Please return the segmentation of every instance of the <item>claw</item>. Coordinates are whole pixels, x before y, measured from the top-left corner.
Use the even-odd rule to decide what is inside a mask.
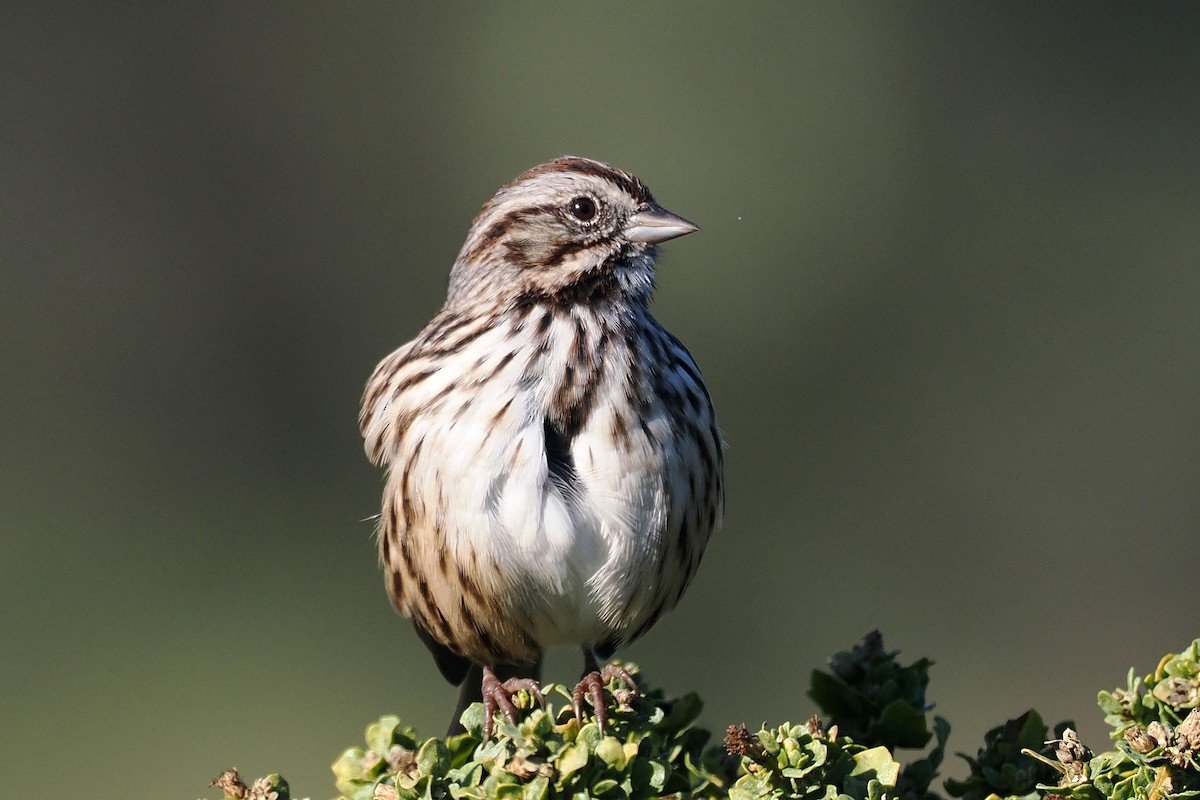
[[[522,689],[530,693],[545,710],[546,704],[537,681],[527,678],[511,678],[501,683],[492,669],[485,666],[483,670],[482,692],[484,711],[483,738],[486,741],[490,739],[493,731],[493,719],[495,711],[499,709],[511,725],[517,725],[517,710],[511,698]]]
[[[585,698],[590,700],[599,733],[603,735],[608,718],[604,694],[604,687],[608,682],[618,679],[625,683],[635,696],[638,690],[636,683],[627,670],[617,665],[607,664],[603,668],[585,673],[572,692],[572,704],[577,721],[582,725]]]

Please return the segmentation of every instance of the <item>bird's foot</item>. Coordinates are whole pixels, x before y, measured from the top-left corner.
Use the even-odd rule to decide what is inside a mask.
[[[536,699],[543,709],[547,706],[537,681],[527,678],[510,678],[502,683],[491,668],[484,667],[481,690],[484,710],[483,735],[484,741],[490,740],[493,730],[493,715],[498,708],[512,725],[517,725],[517,709],[512,699],[518,691],[525,690]]]
[[[607,683],[615,679],[619,679],[628,686],[632,694],[636,695],[638,688],[630,673],[620,665],[606,664],[602,668],[585,673],[572,692],[572,703],[577,721],[582,725],[585,698],[590,699],[599,732],[602,736],[608,718],[604,694],[604,688]]]

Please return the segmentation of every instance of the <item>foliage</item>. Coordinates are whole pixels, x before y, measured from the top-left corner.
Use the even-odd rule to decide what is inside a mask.
[[[1163,725],[1176,726],[1183,722],[1186,710],[1197,708],[1200,693],[1200,638],[1181,653],[1164,656],[1154,673],[1141,678],[1136,677],[1134,668],[1129,669],[1126,688],[1099,692],[1098,704],[1105,713],[1105,722],[1114,729],[1112,735],[1114,739],[1123,738],[1127,730],[1136,727],[1146,728],[1155,721]]]
[[[477,703],[465,711],[462,720],[468,732],[446,739],[421,740],[396,717],[384,717],[367,729],[367,748],[349,748],[334,765],[337,786],[347,800],[439,798],[519,798],[533,800],[555,796],[586,796],[639,799],[665,795],[722,796],[732,782],[731,760],[718,748],[705,749],[710,732],[691,726],[703,707],[694,693],[669,702],[657,689],[636,694],[614,688],[615,705],[603,737],[593,720],[580,725],[572,714],[569,694],[561,687],[546,687],[548,709],[536,708],[513,725],[497,716],[495,736],[489,742],[482,742],[483,707]]]
[[[1047,729],[1033,710],[988,733],[977,758],[968,760],[971,775],[964,781],[946,781],[948,793],[966,800],[1026,800],[1066,798],[1073,800],[1167,800],[1200,796],[1200,711],[1197,707],[1200,684],[1200,638],[1181,653],[1165,656],[1154,673],[1139,679],[1131,669],[1126,688],[1100,693],[1098,703],[1117,743],[1115,749],[1094,755],[1065,723],[1055,727],[1056,737],[1045,743],[1053,749],[1053,759],[1036,752]]]
[[[967,800],[982,800],[995,796],[1025,800],[1033,800],[1039,796],[1038,785],[1054,781],[1059,773],[1051,765],[1026,755],[1025,750],[1040,750],[1048,739],[1048,729],[1037,711],[1029,710],[1020,716],[988,731],[984,738],[984,744],[975,758],[959,754],[969,765],[969,776],[962,781],[949,779],[944,784],[950,796]],[[1062,723],[1054,730],[1060,738],[1070,723]]]
[[[731,727],[726,738],[726,751],[740,757],[740,776],[728,792],[729,800],[756,800],[770,798],[809,798],[813,800],[882,800],[896,784],[900,766],[884,746],[868,748],[838,734],[835,727],[826,734],[816,719],[800,726],[783,725],[775,729],[764,729],[752,737],[744,726]]]
[[[830,660],[830,673],[813,669],[809,695],[845,735],[867,747],[883,747],[890,751],[900,748],[924,748],[935,736],[935,745],[927,756],[906,765],[898,777],[893,796],[907,800],[938,797],[928,790],[940,767],[950,730],[950,724],[942,717],[933,717],[932,732],[927,718],[932,706],[925,700],[932,660],[922,659],[904,667],[897,659],[899,651],[886,652],[881,634],[874,630],[850,650],[837,653]]]
[[[670,701],[656,688],[634,693],[610,685],[613,707],[604,736],[591,719],[579,725],[563,687],[546,686],[547,707],[524,711],[515,726],[498,717],[493,739],[482,742],[482,707],[476,703],[462,715],[466,733],[444,739],[422,739],[396,716],[386,716],[367,727],[365,746],[348,748],[332,766],[341,800],[544,799],[559,797],[629,800],[656,797],[746,800],[942,800],[933,789],[951,727],[926,703],[929,659],[902,665],[876,632],[831,659],[829,672],[813,671],[809,694],[832,721],[827,725],[816,715],[801,726],[788,723],[751,732],[743,725],[729,727],[723,746],[709,746],[710,732],[693,726],[703,704],[693,693]],[[1082,744],[1067,722],[1050,729],[1033,709],[989,731],[975,757],[959,754],[968,763],[968,777],[943,782],[948,795],[963,800],[1179,800],[1200,797],[1200,638],[1181,653],[1166,656],[1152,674],[1138,678],[1131,669],[1126,688],[1100,693],[1098,702],[1114,732],[1115,749],[1095,755]],[[270,775],[247,786],[233,770],[214,780],[228,800],[290,800],[289,787],[279,775]],[[902,767],[895,751],[927,747],[929,752]],[[517,698],[525,710],[533,704],[523,692]]]
[[[933,662],[925,658],[904,667],[897,660],[898,651],[885,652],[880,632],[874,631],[850,650],[837,653],[830,660],[830,673],[813,670],[809,695],[840,729],[857,741],[890,748],[923,748],[932,736],[926,721],[927,706],[925,696],[929,680],[928,671]]]
[[[1045,787],[1052,794],[1121,800],[1197,797],[1200,793],[1200,638],[1180,653],[1165,655],[1153,673],[1139,679],[1130,669],[1126,688],[1099,693],[1098,704],[1112,730],[1117,749],[1092,758],[1076,787]]]

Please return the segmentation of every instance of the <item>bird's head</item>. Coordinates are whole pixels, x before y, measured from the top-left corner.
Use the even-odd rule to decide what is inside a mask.
[[[654,285],[653,265],[658,243],[699,230],[694,224],[658,206],[647,187],[634,176],[597,161],[575,157],[562,157],[532,168],[498,191],[477,215],[451,274],[448,304],[496,303],[531,301],[557,303],[597,302],[616,297],[647,302]]]

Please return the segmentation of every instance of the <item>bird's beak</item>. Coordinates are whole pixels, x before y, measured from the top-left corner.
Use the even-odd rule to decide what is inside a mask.
[[[634,242],[649,244],[659,243],[697,231],[699,227],[691,222],[653,203],[629,217],[624,232],[627,239]]]

